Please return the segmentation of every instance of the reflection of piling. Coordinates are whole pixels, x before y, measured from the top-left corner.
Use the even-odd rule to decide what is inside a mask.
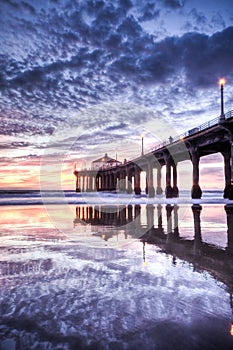
[[[200,255],[201,253],[202,240],[201,233],[201,223],[200,216],[202,208],[201,205],[197,204],[193,204],[192,207],[194,223],[194,245],[193,250],[195,255]]]
[[[180,208],[176,205],[175,204],[173,209],[174,217],[174,237],[177,238],[179,237],[179,232],[178,217],[178,208]]]
[[[140,215],[141,210],[141,206],[139,205],[135,205],[135,218],[139,217]]]
[[[169,203],[167,206],[166,204],[166,208],[167,222],[167,233],[168,235],[172,233],[172,216],[171,216],[173,208]]]
[[[167,224],[167,230],[166,243],[166,247],[167,251],[170,251],[174,238],[172,230],[172,216],[173,206],[170,205],[166,205]]]
[[[126,223],[126,207],[122,207],[120,210],[119,214],[120,224],[121,225],[125,225]]]
[[[148,204],[146,207],[147,224],[148,231],[149,230],[150,230],[154,228],[154,206],[152,204]]]
[[[133,218],[133,209],[132,205],[128,205],[128,222],[132,222]]]
[[[141,206],[139,205],[135,205],[134,210],[134,217],[133,224],[134,232],[136,236],[136,237],[140,237],[141,235]]]
[[[145,250],[145,241],[143,241],[143,265],[145,266],[146,265],[146,261]]]
[[[160,204],[159,203],[157,207],[158,221],[158,228],[162,228],[162,205]]]
[[[94,219],[97,220],[99,219],[99,214],[100,212],[98,207],[95,207],[94,210]]]
[[[227,236],[228,240],[227,245],[227,251],[231,253],[233,253],[233,205],[231,204],[227,204],[229,205],[225,205],[225,209],[227,216]]]

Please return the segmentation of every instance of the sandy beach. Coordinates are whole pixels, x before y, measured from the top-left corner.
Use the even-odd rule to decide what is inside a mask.
[[[232,321],[232,294],[233,290],[232,269],[233,250],[232,243],[232,222],[233,212],[231,206],[225,207],[224,204],[180,205],[147,204],[123,206],[114,206],[111,202],[109,206],[75,204],[69,205],[69,215],[63,212],[58,204],[48,207],[41,205],[15,205],[1,206],[1,236],[0,240],[1,258],[1,281],[0,294],[1,316],[0,332],[1,338],[1,349],[179,349],[218,349],[224,345],[224,349],[232,349],[233,339],[230,333]]]

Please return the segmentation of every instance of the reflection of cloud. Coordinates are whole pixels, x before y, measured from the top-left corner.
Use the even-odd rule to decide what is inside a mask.
[[[25,54],[21,60],[12,53],[1,55],[2,74],[1,79],[4,102],[2,112],[3,118],[8,121],[7,126],[1,125],[1,132],[5,134],[27,133],[52,134],[66,113],[68,118],[71,113],[90,103],[95,103],[101,100],[116,97],[124,91],[128,97],[133,91],[133,95],[138,96],[139,84],[165,83],[175,75],[184,74],[187,90],[190,86],[203,87],[210,86],[222,75],[232,74],[231,58],[232,54],[233,29],[229,28],[209,37],[203,34],[191,33],[178,37],[169,37],[157,43],[143,28],[138,18],[127,14],[131,7],[128,3],[120,7],[118,3],[114,6],[109,6],[105,3],[90,3],[80,2],[76,9],[70,2],[66,2],[66,8],[70,11],[61,15],[58,10],[54,8],[42,17],[38,9],[34,8],[25,2],[24,6],[16,11],[14,18],[7,12],[11,25],[18,31],[19,36],[33,33],[36,40],[34,44],[30,38],[30,43],[33,47],[32,53]],[[208,19],[193,9],[191,14],[198,25],[202,24]],[[9,41],[16,46],[16,40],[3,31],[3,51]],[[164,1],[164,5],[174,8],[184,6],[183,1]],[[148,2],[142,6],[136,5],[145,14],[148,9],[155,11],[155,5]],[[45,25],[48,20],[50,24],[49,35],[44,43]],[[30,14],[26,19],[23,13],[25,7]],[[6,3],[2,10],[8,11]],[[24,45],[24,41],[20,41],[19,46]],[[18,116],[16,110],[22,111]],[[35,111],[35,102],[38,107]],[[6,109],[10,104],[11,108]]]

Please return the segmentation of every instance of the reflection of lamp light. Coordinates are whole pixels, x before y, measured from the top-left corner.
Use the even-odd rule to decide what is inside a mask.
[[[145,257],[145,243],[143,240],[143,266],[144,268],[147,264]]]
[[[233,335],[233,323],[232,323],[230,329],[230,333],[232,337]]]
[[[233,317],[233,297],[231,291],[229,295],[230,297],[230,304],[232,315]],[[233,335],[233,320],[230,327],[230,333],[232,337]]]

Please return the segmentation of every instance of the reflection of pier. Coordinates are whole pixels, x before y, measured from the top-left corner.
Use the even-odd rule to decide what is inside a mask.
[[[122,205],[123,206],[82,206],[76,207],[76,218],[73,224],[77,224],[81,220],[88,224],[94,225],[115,226],[122,226],[133,221],[140,213],[140,205],[136,205],[134,206],[130,205],[126,206]]]
[[[227,218],[227,245],[225,249],[213,245],[202,241],[201,224],[201,215],[202,207],[199,205],[192,205],[194,232],[193,239],[185,239],[180,236],[178,222],[179,224],[178,215],[179,210],[177,205],[166,205],[166,222],[163,224],[162,215],[163,206],[159,205],[156,207],[153,205],[146,205],[145,217],[142,221],[142,213],[141,206],[129,206],[96,207],[86,206],[80,206],[76,208],[76,218],[73,223],[77,225],[80,221],[90,224],[94,227],[99,227],[99,232],[102,233],[105,226],[114,228],[118,230],[123,230],[126,236],[129,235],[133,237],[138,238],[145,244],[155,244],[165,253],[172,255],[174,259],[179,258],[193,264],[195,269],[206,270],[211,273],[214,277],[226,284],[233,292],[233,282],[232,278],[233,272],[233,206],[227,204],[225,207]],[[112,230],[108,238],[110,238],[115,234]],[[104,238],[106,241],[106,234]]]
[[[228,239],[227,246],[225,249],[203,242],[201,232],[201,213],[202,207],[199,205],[193,205],[192,207],[194,224],[194,236],[193,240],[185,240],[179,237],[179,231],[178,226],[173,230],[168,230],[167,234],[163,234],[157,235],[153,228],[148,231],[141,239],[144,242],[157,245],[166,253],[170,254],[175,258],[179,258],[193,264],[196,269],[206,270],[211,273],[214,277],[228,285],[232,291],[233,289],[233,282],[232,278],[233,270],[233,246],[232,242],[233,238],[233,206],[227,206],[225,207],[227,215],[228,229]],[[168,209],[167,216],[170,221],[171,215],[171,208]],[[174,212],[174,219],[178,214]],[[171,226],[171,222],[168,226]]]

